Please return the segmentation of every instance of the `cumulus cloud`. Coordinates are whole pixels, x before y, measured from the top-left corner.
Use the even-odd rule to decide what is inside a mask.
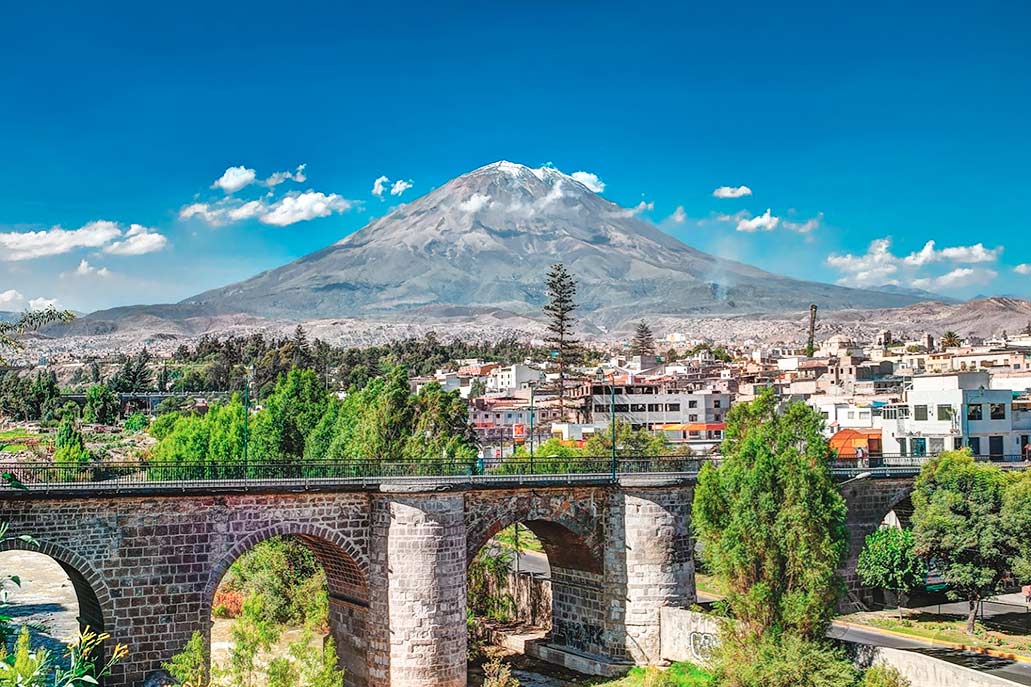
[[[735,227],[737,231],[744,232],[771,231],[775,229],[780,222],[780,218],[771,214],[771,209],[768,208],[765,213],[756,217],[749,219],[740,219]]]
[[[77,267],[74,271],[62,273],[60,276],[63,278],[71,276],[74,277],[96,277],[105,278],[110,277],[112,273],[105,267],[96,267],[92,265],[86,260],[82,259]]]
[[[389,183],[389,177],[383,175],[375,179],[371,193],[376,196],[382,198],[385,190],[385,184]]]
[[[167,238],[154,230],[138,224],[132,224],[126,233],[124,239],[113,243],[104,248],[104,252],[108,254],[128,256],[145,254],[159,251],[165,248],[168,244]]]
[[[408,189],[412,188],[413,184],[411,180],[406,181],[404,180],[397,180],[391,185],[390,194],[393,196],[400,196]]]
[[[308,191],[303,193],[287,195],[269,206],[266,211],[259,215],[259,219],[262,223],[278,226],[286,226],[299,222],[345,212],[353,206],[351,202],[336,194],[325,194],[313,191]]]
[[[984,268],[964,268],[955,269],[945,274],[935,277],[918,278],[912,281],[913,286],[924,289],[935,288],[956,288],[974,285],[983,285],[993,280],[998,275],[995,270]]]
[[[49,308],[59,308],[57,299],[40,297],[28,300],[29,310],[45,310]]]
[[[888,285],[899,285],[899,280],[894,276],[898,271],[898,258],[890,252],[890,239],[882,238],[871,241],[866,254],[857,256],[850,253],[843,255],[830,255],[827,259],[827,264],[847,274],[838,280],[838,284],[858,287]]]
[[[596,174],[584,171],[578,171],[571,174],[571,178],[580,183],[593,192],[598,193],[602,193],[605,189],[606,185]]]
[[[241,165],[227,168],[221,177],[212,184],[212,188],[219,188],[229,195],[255,182],[256,178],[256,171]]]
[[[1031,275],[1031,263],[1025,263],[1017,265],[1012,270],[1018,274],[1025,275]]]
[[[197,216],[213,226],[218,226],[225,223],[225,212],[207,203],[198,202],[182,207],[178,216],[180,220],[187,220]]]
[[[117,238],[122,234],[115,222],[102,220],[89,223],[77,229],[68,230],[57,227],[40,231],[0,233],[0,260],[9,261],[18,261],[63,254],[79,248],[98,248]]]
[[[677,206],[673,213],[667,218],[667,221],[678,224],[682,223],[686,220],[687,216],[686,212],[683,206]]]
[[[965,246],[947,247],[941,250],[936,250],[934,240],[928,240],[920,251],[914,252],[904,258],[907,265],[922,266],[946,260],[962,264],[974,264],[995,262],[1003,251],[1003,246],[998,246],[993,249],[988,249],[981,243]]]
[[[796,222],[785,220],[781,222],[781,226],[791,231],[804,234],[810,233],[819,227],[823,217],[823,213],[819,213],[816,217],[807,220],[803,222]]]
[[[743,197],[752,195],[752,191],[748,186],[742,185],[737,187],[723,186],[719,187],[713,191],[712,195],[717,198],[724,199],[730,199]]]
[[[473,195],[458,205],[459,209],[467,213],[473,213],[477,212],[488,204],[491,199],[489,195],[478,193],[474,193]]]
[[[293,172],[286,171],[282,172],[276,172],[271,175],[265,180],[264,185],[270,188],[274,187],[289,180],[299,183],[304,183],[307,179],[304,173],[307,164],[299,164]]]
[[[23,294],[18,291],[13,289],[0,292],[0,309],[9,310],[20,307],[24,304],[25,298]]]

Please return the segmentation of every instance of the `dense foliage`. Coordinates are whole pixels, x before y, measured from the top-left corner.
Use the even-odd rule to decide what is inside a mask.
[[[867,536],[857,564],[857,574],[864,585],[887,589],[895,592],[899,597],[899,610],[901,619],[902,597],[925,581],[927,573],[927,563],[915,553],[913,533],[908,529],[901,529],[893,527],[882,527]]]
[[[59,466],[70,467],[82,466],[90,461],[91,455],[85,446],[84,438],[76,426],[73,419],[66,417],[59,425],[55,440],[54,463]]]
[[[743,632],[756,638],[765,633],[793,632],[804,638],[822,637],[835,609],[841,585],[836,571],[847,548],[846,505],[830,474],[828,445],[821,432],[823,421],[817,412],[803,403],[792,404],[779,414],[773,394],[767,390],[751,403],[735,404],[728,413],[720,467],[706,464],[700,473],[693,503],[693,523],[704,548],[704,557]]]
[[[916,480],[912,499],[914,510],[912,520],[916,554],[934,561],[949,589],[950,598],[966,600],[968,604],[967,632],[974,633],[977,608],[980,601],[998,592],[1003,581],[1016,562],[1021,559],[1029,531],[1026,525],[1031,519],[1026,513],[1029,507],[1026,501],[1021,502],[1029,493],[1025,478],[1016,478],[1006,473],[997,466],[976,462],[968,450],[946,452],[926,463]]]

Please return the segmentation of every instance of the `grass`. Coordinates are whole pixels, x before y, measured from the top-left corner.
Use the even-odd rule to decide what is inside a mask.
[[[600,683],[600,687],[714,687],[713,675],[689,662],[673,663],[666,671],[651,667],[635,667],[624,677],[611,682]]]
[[[27,438],[35,436],[35,435],[23,429],[17,428],[0,432],[0,441],[23,438]]]
[[[717,589],[714,579],[709,575],[698,573],[696,573],[695,578],[696,590],[713,597],[722,598],[722,594]]]
[[[843,620],[900,633],[917,638],[963,645],[976,648],[1000,650],[1004,652],[1031,655],[1031,634],[1021,634],[995,626],[992,618],[986,618],[984,622],[977,622],[975,634],[970,635],[965,632],[965,619],[956,618],[926,613],[915,613],[905,616],[903,620],[878,612],[873,613],[858,613],[842,617]]]
[[[16,453],[29,450],[29,446],[24,444],[14,443],[12,444],[0,444],[0,452],[12,453]]]

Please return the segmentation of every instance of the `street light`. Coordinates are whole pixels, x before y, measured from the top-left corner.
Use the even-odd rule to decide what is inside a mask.
[[[610,377],[610,413],[611,467],[611,477],[614,482],[616,479],[617,468],[616,447],[615,401],[615,374],[614,371]],[[603,369],[600,366],[596,371],[596,379],[604,384],[605,378]]]
[[[867,471],[857,474],[857,475],[842,482],[839,486],[844,486],[851,483],[864,480],[869,478],[872,476],[872,472]]]

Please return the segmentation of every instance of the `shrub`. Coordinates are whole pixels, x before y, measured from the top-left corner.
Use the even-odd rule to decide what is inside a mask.
[[[137,412],[129,416],[124,423],[124,427],[126,431],[134,433],[145,430],[149,424],[149,419],[143,413]]]
[[[185,687],[205,687],[208,662],[208,655],[204,646],[204,637],[200,631],[195,631],[182,651],[162,666],[169,674]]]
[[[857,671],[840,650],[821,640],[810,640],[788,633],[778,636],[768,633],[758,637],[726,633],[716,653],[717,680],[720,687],[853,687],[857,681]]]
[[[226,574],[219,592],[236,592],[242,598],[252,596],[262,596],[262,618],[269,622],[293,625],[324,622],[328,612],[325,573],[310,549],[298,540],[288,537],[275,537],[258,544],[238,559]]]
[[[220,588],[216,592],[213,599],[213,616],[221,618],[233,618],[237,617],[242,609],[244,599],[244,595],[239,591],[228,589]]]
[[[904,677],[896,667],[881,663],[871,667],[866,671],[860,687],[911,687],[911,681]]]
[[[484,675],[483,687],[520,687],[519,681],[515,678],[511,676],[510,668],[507,663],[502,663],[499,657],[495,657],[483,665]]]

